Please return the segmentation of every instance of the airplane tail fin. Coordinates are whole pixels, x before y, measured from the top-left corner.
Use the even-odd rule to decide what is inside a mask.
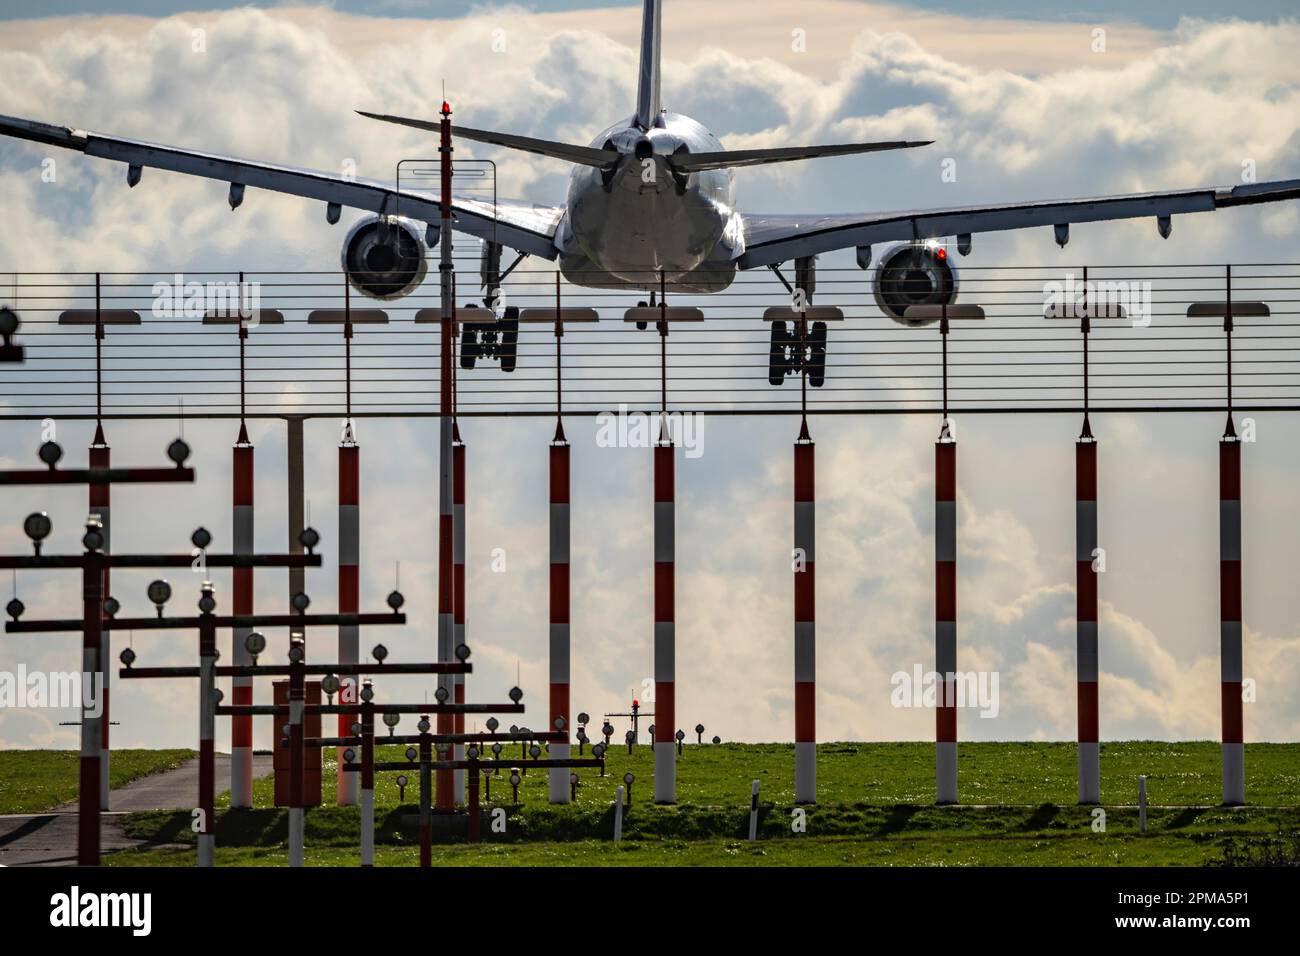
[[[636,122],[641,129],[648,130],[658,122],[661,108],[660,89],[662,0],[644,0],[639,76],[636,115]]]

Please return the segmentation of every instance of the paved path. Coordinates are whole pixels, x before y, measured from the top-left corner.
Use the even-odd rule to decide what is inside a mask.
[[[0,815],[0,866],[35,865],[74,865],[76,861],[77,831],[76,803],[69,803],[42,814]],[[104,853],[137,845],[139,841],[127,837],[123,829],[123,819],[127,812],[156,809],[192,809],[196,802],[198,789],[198,758],[193,758],[176,769],[140,778],[112,791],[110,795],[110,811],[101,815],[101,848]],[[219,794],[230,787],[230,757],[218,754],[216,758],[216,787]],[[256,777],[267,776],[272,770],[271,755],[254,755],[254,773]]]

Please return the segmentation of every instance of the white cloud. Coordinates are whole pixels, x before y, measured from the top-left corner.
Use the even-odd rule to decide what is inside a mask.
[[[1186,24],[1174,38],[1145,36],[1111,59],[1067,58],[1057,71],[1036,51],[1037,69],[996,68],[979,50],[989,24],[932,17],[906,34],[853,18],[831,71],[805,70],[749,32],[744,43],[674,49],[667,84],[674,107],[706,117],[731,146],[933,135],[942,141],[926,152],[743,173],[739,186],[746,208],[829,209],[925,206],[1018,196],[1072,195],[1233,181],[1243,157],[1256,158],[1261,179],[1299,175],[1300,25]],[[432,115],[446,75],[460,120],[476,125],[581,140],[630,111],[635,58],[626,38],[515,11],[438,25],[370,21],[331,13],[239,11],[142,23],[44,21],[24,49],[0,48],[0,111],[330,171],[355,157],[362,175],[386,176],[400,157],[431,153],[429,137],[355,118],[353,107]],[[1118,736],[1215,736],[1218,706],[1211,474],[1214,425],[1206,419],[1143,421],[1103,416],[1103,528],[1113,563],[1104,584],[1102,732]],[[678,721],[735,740],[790,736],[793,670],[789,445],[794,423],[711,419],[706,457],[679,464]],[[933,715],[889,706],[889,675],[933,659],[931,420],[814,421],[819,457],[819,733],[822,738],[928,738]],[[1067,477],[1075,422],[1026,424],[1010,418],[962,425],[959,664],[1000,670],[1004,703],[997,721],[963,715],[963,735],[1068,738],[1073,734],[1072,501]],[[317,205],[254,191],[230,214],[222,185],[151,172],[131,191],[120,166],[58,152],[58,184],[40,182],[40,147],[0,143],[0,263],[40,269],[333,268],[342,231],[325,227]],[[470,699],[499,699],[519,669],[529,703],[545,700],[545,451],[549,422],[464,422],[470,453],[470,629],[477,670]],[[574,422],[574,704],[595,714],[618,708],[650,672],[649,452],[595,449],[590,422]],[[1260,676],[1260,702],[1246,713],[1249,735],[1293,739],[1300,728],[1300,704],[1290,694],[1300,642],[1288,527],[1294,527],[1295,423],[1268,417],[1252,463],[1247,538],[1259,592],[1248,596],[1247,669]],[[364,604],[379,604],[400,554],[412,625],[381,639],[403,660],[429,653],[434,605],[432,424],[363,422]],[[1157,246],[1150,223],[1077,228],[1070,258],[1149,261],[1272,258],[1300,233],[1295,207],[1192,216]],[[229,423],[191,426],[204,482],[199,490],[122,494],[117,520],[134,547],[173,546],[189,534],[197,501],[220,541],[227,532]],[[121,739],[153,745],[193,742],[190,688],[134,686],[120,693]],[[259,426],[259,544],[283,542],[283,449],[277,425]],[[308,481],[315,522],[332,541],[335,421],[310,424]],[[499,153],[500,193],[554,200],[564,188],[563,166]],[[1057,261],[1057,250],[1040,234],[977,239],[974,262]],[[49,500],[61,548],[72,543],[83,492],[16,494],[2,521]],[[154,462],[173,426],[109,427],[122,461]],[[32,614],[53,614],[75,600],[75,582],[32,579],[21,585]],[[72,644],[48,650],[6,639],[0,657],[68,662]],[[146,638],[136,644],[156,663],[190,660],[186,641]],[[1,431],[5,455],[25,461],[34,433],[16,424]],[[54,740],[48,726],[14,721],[0,728],[10,742]],[[333,606],[334,572],[329,566],[309,578],[317,607]],[[510,56],[485,53],[487,28],[500,22],[510,31]],[[283,579],[259,574],[259,602],[283,599]],[[759,4],[754,15],[784,39],[788,25]],[[940,185],[937,162],[957,158],[958,183]],[[1017,25],[1017,42],[1031,48],[1047,27]],[[489,549],[506,547],[509,573],[490,571]],[[121,593],[137,601],[146,576],[123,576]],[[190,29],[207,29],[208,53],[190,52]],[[90,432],[68,425],[70,457]],[[936,25],[969,29],[940,43]]]

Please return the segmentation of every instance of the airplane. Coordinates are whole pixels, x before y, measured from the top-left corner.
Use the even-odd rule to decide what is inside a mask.
[[[566,200],[554,205],[453,196],[453,228],[483,241],[480,275],[485,305],[494,307],[502,280],[528,255],[554,261],[573,285],[650,293],[712,293],[727,289],[738,271],[769,267],[789,290],[811,304],[817,255],[853,247],[860,269],[870,268],[873,244],[892,243],[878,259],[872,282],[875,301],[885,315],[908,326],[935,321],[907,316],[910,308],[954,304],[959,290],[958,273],[939,238],[955,237],[958,253],[969,255],[973,234],[1052,225],[1056,242],[1064,247],[1072,223],[1152,217],[1162,238],[1170,235],[1173,215],[1300,198],[1300,179],[1111,196],[884,212],[820,214],[741,213],[735,201],[735,169],[756,165],[922,147],[933,141],[897,141],[728,151],[704,125],[661,104],[661,0],[644,0],[636,114],[605,129],[586,146],[454,125],[453,136],[563,160],[573,165]],[[338,223],[343,206],[368,212],[345,235],[341,264],[353,288],[372,298],[390,300],[412,293],[424,279],[427,266],[421,243],[431,248],[437,243],[440,197],[426,191],[138,141],[0,115],[0,133],[126,163],[128,186],[136,186],[147,167],[227,181],[232,211],[242,203],[246,187],[266,189],[325,202],[327,223]],[[514,368],[513,348],[501,345],[517,335],[517,311],[504,310],[496,332],[486,332],[477,352],[501,357],[503,370]],[[794,368],[789,359],[798,341],[772,321],[773,385]],[[436,132],[439,122],[362,111],[372,119]],[[825,323],[813,329],[814,345],[824,361]],[[507,247],[518,256],[503,273],[501,255]],[[779,269],[794,261],[793,286]],[[472,368],[474,355],[462,356],[462,366]]]

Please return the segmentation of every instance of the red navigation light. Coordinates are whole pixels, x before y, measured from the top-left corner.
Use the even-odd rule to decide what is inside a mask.
[[[633,708],[637,708],[639,707],[639,703],[635,698],[632,702],[632,703]]]
[[[444,115],[451,115],[451,109],[449,104],[447,101],[443,101],[441,109],[441,113]]]
[[[936,257],[940,260],[945,260],[947,256],[946,249],[940,246],[936,251]]]

